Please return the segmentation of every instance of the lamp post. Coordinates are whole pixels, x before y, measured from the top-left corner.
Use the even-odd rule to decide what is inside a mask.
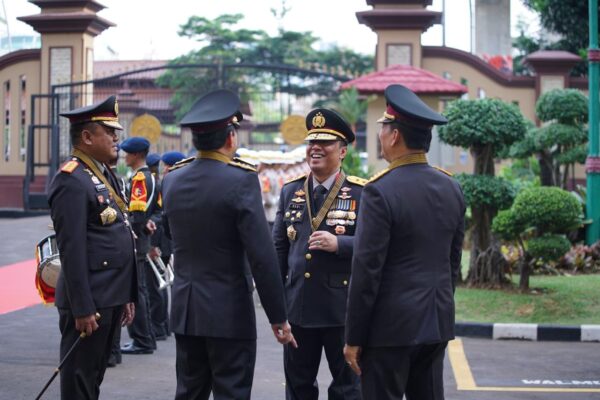
[[[591,224],[587,226],[586,239],[587,244],[592,244],[600,239],[600,181],[599,120],[599,110],[600,106],[599,97],[600,59],[600,51],[598,48],[598,0],[589,0],[589,49],[588,53],[589,69],[589,144],[588,156],[586,162],[587,184],[586,218],[592,220]]]

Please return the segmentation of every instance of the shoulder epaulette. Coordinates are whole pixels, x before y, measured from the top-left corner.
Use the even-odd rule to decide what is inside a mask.
[[[368,183],[374,182],[389,172],[391,170],[388,168],[385,169],[377,173],[371,177],[368,181]]]
[[[190,157],[181,160],[177,162],[172,166],[169,169],[169,171],[172,171],[178,169],[187,165],[196,159],[196,157]]]
[[[68,173],[70,174],[79,166],[79,162],[75,160],[70,160],[62,166],[61,171],[62,172]]]
[[[360,177],[354,176],[346,176],[346,180],[351,183],[361,186],[365,186],[368,181],[369,180]]]
[[[237,157],[234,157],[228,164],[232,166],[240,168],[254,172],[258,172],[254,165],[243,160]]]
[[[432,167],[439,171],[451,177],[454,175],[450,172],[442,168],[435,166]]]
[[[135,181],[140,181],[145,180],[145,176],[143,172],[142,171],[138,171],[133,177],[132,180]]]
[[[294,178],[289,179],[286,181],[285,181],[284,185],[290,183],[297,181],[306,177],[307,176],[306,174],[302,174],[302,175],[294,177]]]

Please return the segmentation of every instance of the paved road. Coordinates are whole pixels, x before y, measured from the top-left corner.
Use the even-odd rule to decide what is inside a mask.
[[[498,341],[463,338],[451,345],[452,364],[447,357],[445,367],[446,398],[450,400],[502,400],[509,399],[524,400],[543,399],[554,400],[571,399],[575,400],[600,399],[600,344],[586,343]],[[57,363],[59,338],[56,312],[54,308],[39,305],[0,316],[0,400],[32,399],[47,380]],[[123,364],[108,370],[102,388],[102,399],[137,399],[160,400],[173,398],[175,384],[174,361],[174,339],[170,338],[165,342],[159,342],[159,350],[152,355],[125,356]],[[253,393],[253,398],[260,400],[283,400],[282,350],[272,337],[263,309],[257,308],[257,315],[259,332],[258,351]],[[0,220],[0,234],[3,253],[0,253],[0,266],[31,258],[33,243],[47,233],[48,217],[40,217],[32,219]],[[322,363],[319,378],[322,399],[326,399],[326,391],[330,376],[325,363]],[[58,385],[56,381],[46,394],[45,399],[58,399]],[[123,331],[124,342],[128,335]],[[562,391],[552,393],[546,390]]]

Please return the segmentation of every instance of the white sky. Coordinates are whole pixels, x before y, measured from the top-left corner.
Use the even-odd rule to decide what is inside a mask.
[[[95,38],[95,59],[170,59],[199,47],[199,43],[177,35],[180,26],[193,14],[213,18],[226,13],[242,13],[245,17],[239,25],[246,28],[263,29],[272,34],[276,33],[278,22],[270,12],[271,7],[280,7],[280,0],[263,0],[257,1],[241,0],[98,0],[108,8],[98,14],[118,25]],[[284,19],[284,29],[299,31],[311,31],[326,43],[335,43],[366,54],[374,54],[376,36],[369,28],[357,22],[355,12],[372,9],[365,0],[287,0],[288,5],[291,9]],[[469,0],[446,0],[446,46],[470,51]],[[25,0],[4,0],[11,35],[34,34],[34,30],[15,17],[39,13],[39,8]],[[536,16],[527,10],[519,0],[511,0],[511,7],[513,35],[516,35],[515,26],[520,17],[529,23],[529,32],[536,32],[539,26]],[[429,29],[423,37],[423,45],[442,45],[442,30],[440,25]],[[443,0],[434,0],[430,9],[441,11]],[[5,33],[2,26],[0,32]]]

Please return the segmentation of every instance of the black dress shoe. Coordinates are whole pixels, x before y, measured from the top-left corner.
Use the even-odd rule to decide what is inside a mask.
[[[121,353],[124,354],[152,354],[154,350],[152,349],[144,348],[136,346],[132,343],[129,343],[121,347]]]
[[[116,367],[117,363],[117,362],[116,358],[114,354],[111,354],[108,359],[107,362],[107,367]]]

